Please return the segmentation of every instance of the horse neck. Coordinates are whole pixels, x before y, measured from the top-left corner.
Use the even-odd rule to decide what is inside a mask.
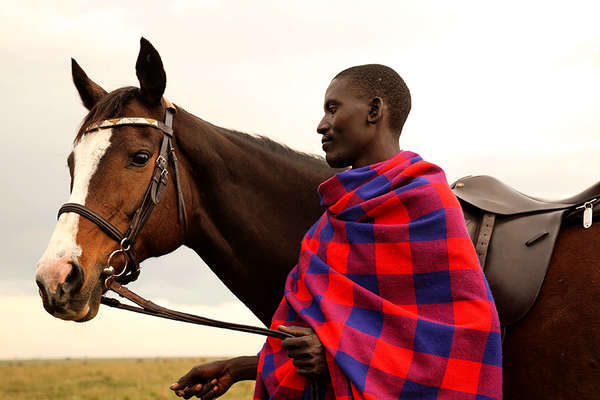
[[[188,197],[190,201],[190,228],[186,235],[184,244],[194,249],[225,284],[239,298],[267,325],[282,296],[286,276],[296,262],[302,236],[322,212],[316,188],[318,184],[334,173],[323,161],[288,149],[266,139],[253,137],[214,126],[182,110],[177,115],[175,128],[176,138],[186,171]]]

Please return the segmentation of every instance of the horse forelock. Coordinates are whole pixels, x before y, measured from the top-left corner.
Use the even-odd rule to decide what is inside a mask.
[[[89,126],[100,121],[121,116],[125,107],[130,101],[138,96],[139,92],[138,88],[129,86],[118,89],[111,92],[98,101],[86,116],[82,122],[81,126],[75,138],[74,142],[77,143],[81,140]]]

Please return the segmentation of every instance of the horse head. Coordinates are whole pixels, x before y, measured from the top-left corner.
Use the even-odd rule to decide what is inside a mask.
[[[160,56],[150,43],[143,38],[135,69],[141,88],[129,87],[121,88],[109,93],[89,78],[76,61],[72,60],[73,80],[84,106],[89,110],[76,137],[68,162],[71,178],[69,203],[75,203],[95,212],[121,232],[125,233],[140,206],[154,174],[164,134],[150,125],[120,125],[105,129],[90,130],[91,126],[105,120],[125,117],[164,120],[168,103],[162,98],[166,85],[166,76]],[[47,248],[37,265],[36,279],[45,309],[55,317],[67,320],[84,321],[91,319],[97,314],[102,294],[105,290],[103,272],[107,267],[108,255],[119,248],[119,243],[100,229],[98,225],[75,212],[62,212],[60,216]],[[185,227],[178,217],[177,193],[171,181],[166,187],[161,201],[151,214],[135,242],[135,253],[138,261],[170,252],[182,244]],[[126,257],[115,257],[110,264],[117,270],[125,268]]]

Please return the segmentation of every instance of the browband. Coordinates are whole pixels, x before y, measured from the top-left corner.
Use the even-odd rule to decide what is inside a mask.
[[[172,137],[173,133],[173,129],[162,122],[154,119],[141,117],[126,117],[124,118],[117,118],[104,120],[97,123],[93,124],[85,131],[86,133],[91,132],[98,130],[112,128],[122,126],[136,126],[134,125],[143,126],[147,126],[155,128],[160,130],[167,135]]]
[[[91,125],[86,129],[85,133],[87,133],[103,129],[107,129],[122,126],[146,126],[161,130],[164,133],[170,137],[174,136],[172,127],[166,124],[161,121],[145,117],[124,117],[122,118],[114,118],[100,121]],[[170,101],[165,98],[162,98],[167,110],[170,110],[174,115],[176,112],[176,107]]]

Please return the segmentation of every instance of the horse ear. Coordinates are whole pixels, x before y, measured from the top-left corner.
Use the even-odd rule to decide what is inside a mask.
[[[75,60],[71,58],[72,64],[72,75],[73,81],[77,89],[84,106],[89,110],[104,96],[108,93],[105,90],[89,78],[83,70]]]
[[[150,105],[154,105],[159,103],[166,87],[166,74],[163,67],[162,61],[159,54],[149,41],[142,37],[140,41],[140,50],[136,64],[136,74],[140,83],[140,93],[142,98]]]

